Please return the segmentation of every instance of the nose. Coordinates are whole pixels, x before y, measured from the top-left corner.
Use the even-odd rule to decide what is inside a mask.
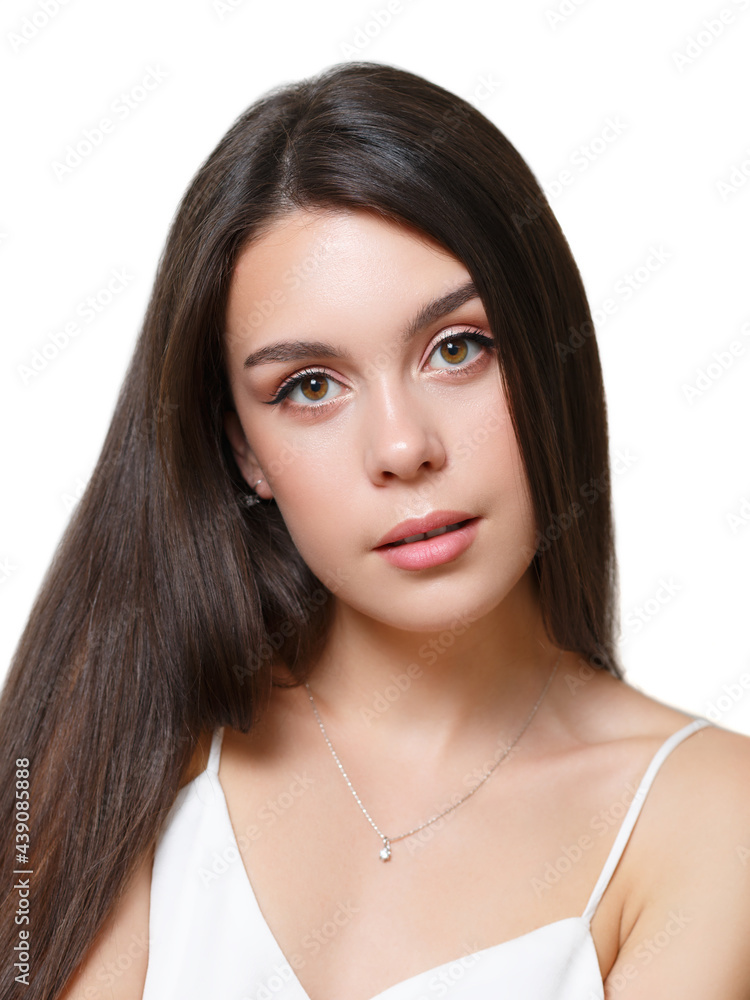
[[[415,480],[430,472],[441,471],[447,458],[438,413],[438,402],[407,392],[401,382],[397,388],[389,389],[384,382],[370,385],[367,413],[363,414],[366,470],[372,482],[382,486],[392,479]]]

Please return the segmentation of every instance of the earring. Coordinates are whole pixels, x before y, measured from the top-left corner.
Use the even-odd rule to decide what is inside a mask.
[[[242,501],[247,507],[252,506],[260,502],[262,498],[255,493],[250,493],[243,496]],[[257,486],[264,480],[260,479],[254,484],[253,489],[257,489]]]

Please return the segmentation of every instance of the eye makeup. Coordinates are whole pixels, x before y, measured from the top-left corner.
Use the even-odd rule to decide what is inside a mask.
[[[325,399],[321,402],[308,398],[309,405],[288,399],[289,395],[298,386],[308,382],[322,386],[332,383],[341,384],[323,367],[308,367],[296,372],[284,379],[270,400],[264,401],[267,405],[276,405],[287,400],[288,405],[302,409],[318,409],[337,398]],[[450,364],[445,367],[438,367],[435,371],[448,372],[456,375],[473,372],[475,368],[475,362],[484,358],[485,352],[495,350],[495,341],[474,328],[450,331],[436,341],[430,353],[430,358],[448,343],[452,346],[446,350],[456,349],[455,345],[463,341],[476,344],[479,350],[468,362],[455,365]],[[461,363],[467,352],[462,356],[460,348],[456,348]],[[455,356],[448,358],[443,353],[442,360],[455,360]]]

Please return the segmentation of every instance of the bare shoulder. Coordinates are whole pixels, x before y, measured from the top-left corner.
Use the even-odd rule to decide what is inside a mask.
[[[60,996],[58,1000],[142,1000],[148,964],[149,920],[153,851],[149,851],[140,862],[122,897],[111,913]]]
[[[671,749],[655,775],[623,859],[624,905],[622,911],[619,952],[607,977],[605,995],[630,1000],[653,1000],[656,996],[678,995],[685,1000],[721,995],[722,1000],[746,1000],[750,993],[750,954],[746,946],[750,930],[750,737],[713,724],[693,731]],[[614,717],[627,720],[634,736],[651,734],[654,749],[693,720],[691,716],[663,704],[626,685],[608,690],[605,683],[598,695],[620,706]]]
[[[656,779],[662,785],[650,804],[651,824],[669,832],[672,839],[670,865],[675,872],[695,881],[697,868],[708,872],[715,863],[717,878],[722,864],[737,865],[750,871],[750,737],[712,724],[692,733],[674,748],[664,762]]]
[[[659,776],[662,786],[661,794],[655,795],[650,807],[652,816],[674,837],[674,846],[680,849],[671,851],[672,865],[675,870],[687,876],[698,867],[709,871],[711,864],[738,863],[750,873],[750,797],[747,790],[750,785],[750,737],[724,728],[718,725],[712,724],[694,732],[675,747],[663,764]],[[743,850],[743,844],[749,849],[746,854]]]
[[[709,837],[714,843],[750,835],[750,737],[711,723],[690,733],[671,749],[658,770],[643,807],[639,825],[651,837],[662,831],[681,849],[669,852],[674,864],[689,863],[691,844],[697,852]],[[672,736],[695,720],[692,715],[658,701],[626,683],[607,675],[591,693],[586,711],[598,720],[594,741],[640,744],[649,758]],[[657,847],[656,843],[649,839],[649,847]]]
[[[82,961],[60,995],[59,1000],[141,1000],[144,988],[148,964],[149,920],[154,851],[153,847],[139,863],[125,891],[89,948]],[[198,776],[207,766],[212,736],[212,731],[202,731],[187,768],[180,780],[180,789]]]

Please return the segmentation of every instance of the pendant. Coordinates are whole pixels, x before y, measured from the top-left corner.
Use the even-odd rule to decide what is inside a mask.
[[[388,839],[384,838],[384,846],[381,850],[379,854],[380,859],[385,862],[389,860],[391,856],[390,843]]]

